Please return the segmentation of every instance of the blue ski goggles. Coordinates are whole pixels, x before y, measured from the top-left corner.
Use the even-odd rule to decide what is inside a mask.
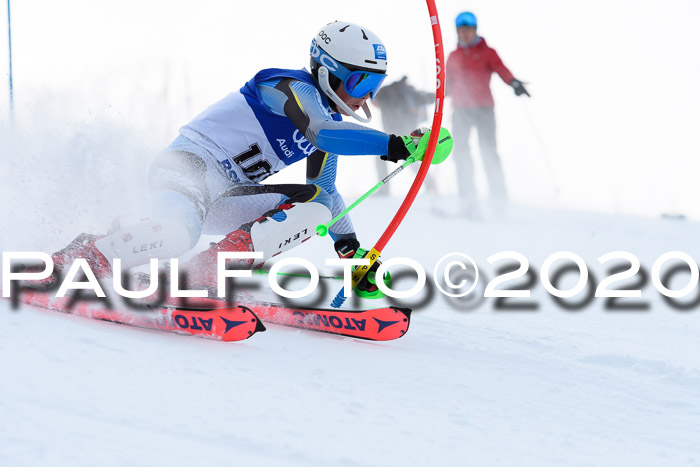
[[[354,71],[349,73],[343,81],[346,92],[353,98],[361,98],[370,94],[370,98],[373,99],[385,80],[386,76],[385,74],[363,71]]]
[[[332,74],[342,81],[348,95],[354,98],[363,98],[369,94],[371,99],[373,99],[386,78],[387,74],[361,70],[351,71],[340,63],[331,57],[317,45],[316,41],[312,39],[311,50],[311,57],[322,66],[326,67]]]

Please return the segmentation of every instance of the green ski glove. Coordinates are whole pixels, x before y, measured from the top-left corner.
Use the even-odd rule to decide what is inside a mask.
[[[394,162],[411,158],[415,161],[422,161],[427,148],[431,130],[424,127],[412,131],[410,135],[400,137],[395,135],[390,135],[388,154],[380,157],[384,160],[388,160]],[[453,140],[449,132],[446,128],[441,128],[437,145],[431,164],[440,164],[448,157],[452,150],[453,146]]]

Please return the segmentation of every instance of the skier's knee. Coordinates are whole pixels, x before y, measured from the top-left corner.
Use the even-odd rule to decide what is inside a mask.
[[[314,185],[309,185],[314,188],[314,196],[307,202],[313,202],[318,203],[324,206],[330,210],[332,209],[332,199],[330,195],[324,189],[317,185],[313,184]]]
[[[322,188],[318,185],[314,184],[308,184],[304,185],[297,185],[291,186],[292,190],[285,191],[286,197],[282,204],[311,203],[318,203],[324,205],[330,209],[332,204],[330,195]]]
[[[320,224],[328,223],[331,219],[331,212],[328,207],[314,199],[304,203],[295,203],[269,216],[250,224],[250,235],[255,251],[264,251],[266,259],[294,248],[315,235],[316,227]]]
[[[178,257],[190,249],[187,229],[179,220],[172,218],[157,218],[145,220],[125,227],[95,242],[95,247],[110,261],[116,258],[122,259],[122,267],[126,269],[148,263],[151,258],[166,259]]]

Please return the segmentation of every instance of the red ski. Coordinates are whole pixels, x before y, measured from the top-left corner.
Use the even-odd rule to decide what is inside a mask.
[[[31,306],[142,328],[185,334],[226,341],[235,341],[247,339],[257,332],[266,331],[261,321],[315,331],[369,340],[382,341],[398,339],[408,331],[411,309],[390,307],[355,311],[295,307],[264,302],[257,302],[247,297],[231,303],[220,299],[202,298],[176,299],[166,304],[137,310],[124,306],[116,307],[104,301],[84,300],[73,300],[69,297],[57,298],[50,293],[24,289],[19,300]]]
[[[234,305],[223,307],[198,307],[194,308],[171,305],[140,310],[110,306],[103,302],[77,300],[72,303],[69,297],[57,298],[50,293],[37,291],[23,290],[21,298],[21,302],[32,306],[125,325],[225,341],[237,341],[246,339],[258,332],[265,331],[265,327],[249,307]]]
[[[291,308],[281,305],[265,303],[250,306],[252,310],[266,322],[363,339],[378,341],[384,341],[397,339],[403,336],[408,330],[410,322],[410,309],[404,308],[381,308],[357,311],[344,311],[333,309]]]
[[[257,302],[251,297],[245,296],[238,299],[235,303],[247,307],[265,323],[271,323],[351,337],[377,341],[384,341],[397,339],[405,335],[409,327],[411,310],[407,308],[388,307],[355,311],[346,311],[331,308],[327,309],[290,306],[266,302]],[[213,308],[231,306],[231,303],[221,299],[199,298],[189,302],[193,307],[206,306]]]

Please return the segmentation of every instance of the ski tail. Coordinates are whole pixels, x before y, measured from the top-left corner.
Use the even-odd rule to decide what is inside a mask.
[[[166,319],[167,327],[161,330],[189,334],[195,336],[221,340],[226,342],[244,340],[259,332],[263,332],[267,329],[249,307],[239,305],[232,307],[207,310],[182,308],[164,309],[160,311],[170,316]]]

